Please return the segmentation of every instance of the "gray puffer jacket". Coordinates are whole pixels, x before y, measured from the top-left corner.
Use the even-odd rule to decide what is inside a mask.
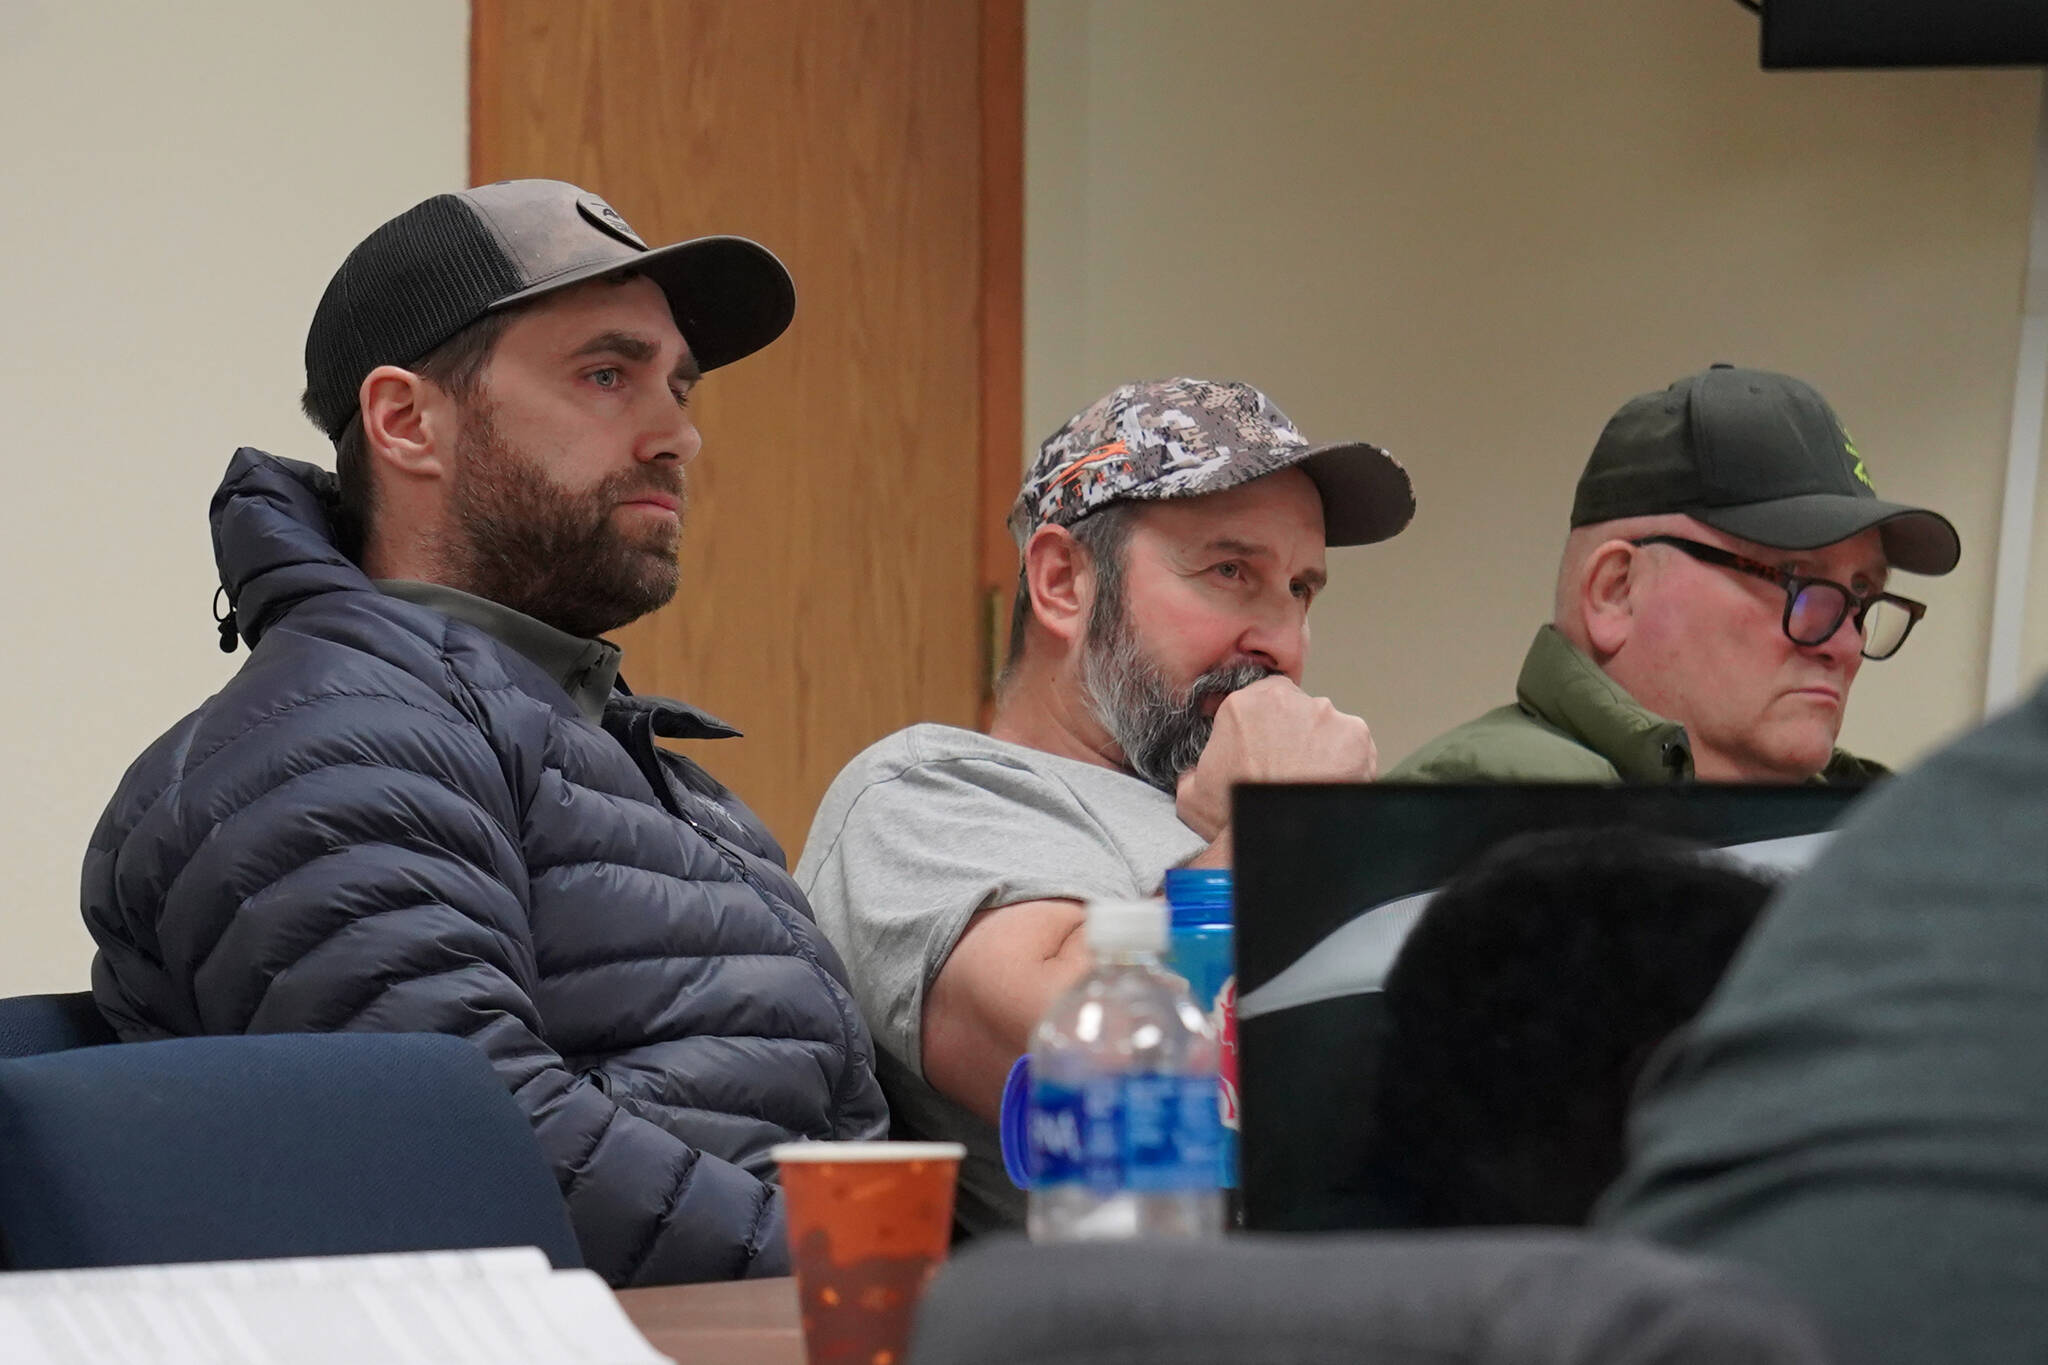
[[[734,732],[686,706],[616,691],[597,729],[543,670],[479,629],[383,594],[332,543],[327,515],[332,483],[324,470],[240,449],[211,505],[217,561],[252,654],[226,687],[149,748],[128,771],[93,836],[83,869],[83,913],[98,945],[93,994],[124,1038],[276,1031],[436,1031],[467,1037],[485,1051],[530,1118],[559,1179],[588,1263],[617,1285],[787,1273],[782,1202],[766,1151],[781,1140],[881,1137],[887,1123],[869,1041],[835,952],[817,930],[772,838],[738,800],[695,765],[656,746],[655,736],[702,738]]]

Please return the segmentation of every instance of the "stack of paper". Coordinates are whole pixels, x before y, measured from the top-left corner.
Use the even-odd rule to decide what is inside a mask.
[[[0,1355],[10,1365],[470,1365],[661,1365],[665,1361],[635,1329],[602,1279],[587,1270],[555,1271],[537,1248],[504,1249],[213,1263],[95,1270],[0,1273]]]

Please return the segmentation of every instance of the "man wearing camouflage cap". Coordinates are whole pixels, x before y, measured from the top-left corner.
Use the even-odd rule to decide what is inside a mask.
[[[1364,443],[1312,446],[1256,388],[1175,378],[1122,386],[1072,419],[1043,444],[1009,517],[1023,556],[1009,657],[989,734],[920,724],[876,743],[847,766],[824,798],[796,873],[826,932],[843,953],[877,1044],[877,1064],[899,1136],[963,1140],[970,1152],[960,1180],[959,1221],[972,1233],[1022,1223],[1022,1197],[1003,1174],[994,1126],[1005,1075],[1052,996],[1085,970],[1082,901],[1155,894],[1171,865],[1229,866],[1228,792],[1236,781],[1369,780],[1378,761],[1366,723],[1301,690],[1309,604],[1325,582],[1324,546],[1370,544],[1400,532],[1415,506],[1407,475],[1385,452]]]
[[[1960,546],[1953,525],[1935,512],[1879,500],[1862,456],[1825,399],[1800,380],[1770,372],[1717,365],[1626,403],[1604,428],[1579,483],[1556,587],[1553,623],[1540,629],[1518,677],[1516,700],[1432,740],[1389,774],[1391,779],[1449,781],[1860,781],[1883,775],[1883,767],[1834,747],[1861,662],[1895,654],[1926,607],[1885,590],[1892,569],[1943,575],[1956,564]]]

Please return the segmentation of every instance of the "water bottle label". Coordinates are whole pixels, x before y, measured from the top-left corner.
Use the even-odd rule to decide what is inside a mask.
[[[1095,1078],[1074,1087],[1034,1081],[1029,1127],[1034,1188],[1081,1185],[1103,1196],[1123,1191],[1155,1193],[1217,1189],[1222,1135],[1215,1079],[1204,1076],[1139,1075]]]
[[[1083,1136],[1086,1125],[1081,1091],[1034,1080],[1028,1112],[1029,1168],[1033,1188],[1085,1183],[1088,1166]]]
[[[1126,1129],[1124,1187],[1137,1192],[1175,1192],[1217,1188],[1220,1165],[1219,1147],[1221,1134],[1215,1079],[1208,1077],[1146,1076],[1126,1078],[1124,1096]]]

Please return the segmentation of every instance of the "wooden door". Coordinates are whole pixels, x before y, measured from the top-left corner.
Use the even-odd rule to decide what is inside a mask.
[[[689,700],[747,731],[747,738],[683,746],[753,805],[795,859],[821,793],[847,759],[878,737],[921,719],[973,726],[983,704],[992,587],[1005,599],[1015,564],[999,520],[1018,479],[1020,399],[1022,0],[474,0],[471,169],[475,182],[533,175],[571,180],[607,198],[650,244],[721,232],[753,237],[780,255],[796,281],[798,305],[792,329],[769,349],[710,376],[692,401],[706,444],[692,472],[679,595],[667,608],[619,633],[633,687]]]

